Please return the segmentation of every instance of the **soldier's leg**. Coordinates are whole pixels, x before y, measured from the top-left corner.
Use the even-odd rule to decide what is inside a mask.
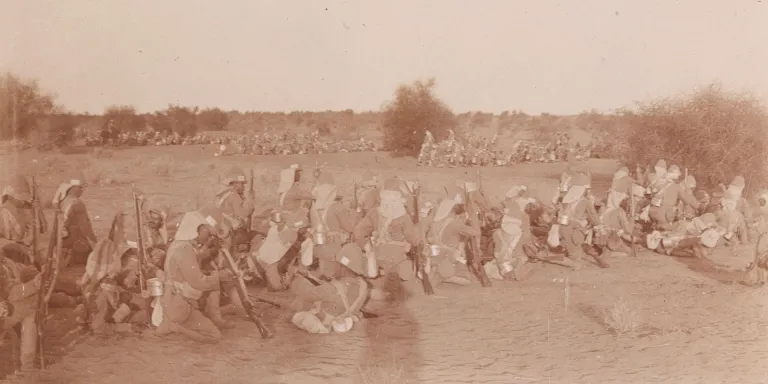
[[[185,321],[180,324],[170,323],[172,331],[183,334],[193,340],[203,343],[217,343],[221,340],[222,336],[220,331],[213,322],[200,311],[194,308],[192,308],[188,317]]]
[[[230,329],[235,327],[234,323],[224,320],[221,313],[220,303],[221,301],[221,290],[206,292],[204,309],[206,317],[211,320],[214,325],[221,329]]]
[[[107,325],[115,311],[109,301],[108,294],[100,290],[93,300],[92,305],[93,309],[90,321],[90,326],[92,331],[97,334],[101,334],[106,331]]]

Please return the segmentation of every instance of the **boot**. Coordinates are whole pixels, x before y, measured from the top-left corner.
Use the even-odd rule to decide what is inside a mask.
[[[607,248],[602,251],[600,255],[594,254],[596,255],[592,255],[599,267],[604,268],[610,268],[610,266],[605,260],[606,253]]]
[[[560,259],[548,259],[547,262],[558,265],[573,269],[574,270],[579,270],[581,267],[580,262],[574,260],[567,257],[564,257]]]

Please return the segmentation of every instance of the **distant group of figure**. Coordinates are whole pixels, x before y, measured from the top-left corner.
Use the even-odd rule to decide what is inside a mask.
[[[568,165],[549,201],[532,198],[528,187],[510,180],[502,201],[492,202],[485,195],[480,177],[444,187],[445,195],[437,201],[420,201],[420,184],[395,177],[383,179],[368,171],[355,186],[352,198],[342,198],[331,174],[317,167],[309,180],[298,163],[281,171],[273,206],[255,199],[253,178],[236,166],[223,175],[215,200],[184,214],[176,226],[170,224],[169,210],[144,197],[135,200],[137,231],[126,231],[124,220],[131,208],[116,213],[107,236],[96,239],[82,196],[86,182],[77,174],[62,181],[52,203],[61,211],[61,233],[61,248],[60,268],[79,263],[87,266],[79,282],[43,281],[41,272],[48,259],[31,251],[31,231],[46,232],[46,226],[29,218],[44,217],[27,178],[18,175],[2,192],[0,231],[2,257],[0,311],[5,330],[16,329],[21,338],[21,368],[34,367],[39,306],[33,305],[46,286],[52,286],[51,306],[79,307],[82,324],[95,333],[132,324],[148,324],[158,338],[176,332],[199,342],[215,343],[235,324],[225,318],[231,315],[253,319],[253,298],[243,290],[246,281],[262,283],[270,290],[287,290],[295,296],[290,322],[308,333],[346,333],[363,319],[376,316],[372,304],[402,300],[423,290],[428,295],[443,284],[491,286],[493,281],[522,281],[543,262],[576,270],[585,267],[590,257],[599,268],[610,268],[611,259],[632,254],[638,245],[660,254],[705,260],[713,248],[754,241],[768,230],[768,191],[761,192],[754,208],[743,196],[745,184],[741,176],[710,191],[698,189],[694,176],[660,160],[653,169],[617,169],[606,197],[597,198],[592,189],[592,171],[570,150],[564,155]],[[765,283],[768,278],[768,249],[763,249],[748,268],[743,283],[751,285]],[[142,234],[130,242],[130,233]]]
[[[192,136],[182,136],[176,132],[166,133],[145,131],[127,132],[118,133],[113,131],[104,130],[100,136],[92,135],[85,137],[86,146],[152,146],[209,144],[216,145],[216,156],[235,154],[270,155],[315,154],[376,151],[382,149],[371,140],[363,138],[356,140],[340,140],[322,136],[317,132],[310,134],[285,133],[277,134],[251,132],[247,133],[237,133],[211,134],[199,133]]]
[[[544,146],[533,143],[521,141],[516,142],[511,148],[501,148],[497,146],[497,134],[490,141],[486,138],[480,138],[470,134],[460,139],[451,130],[448,138],[438,144],[431,133],[427,130],[418,158],[418,166],[437,167],[506,166],[523,163],[548,163],[564,161],[567,153],[573,153],[580,158],[591,158],[591,152],[589,147],[583,147],[578,142],[571,146],[568,134],[557,132],[552,142]]]

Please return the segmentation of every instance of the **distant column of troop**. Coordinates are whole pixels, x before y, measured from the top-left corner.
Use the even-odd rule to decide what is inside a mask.
[[[462,139],[456,138],[454,132],[450,130],[449,137],[438,144],[431,133],[427,130],[418,158],[418,165],[429,167],[460,167],[483,166],[506,166],[522,163],[548,163],[564,161],[567,153],[571,152],[580,158],[591,158],[591,152],[590,147],[584,147],[578,142],[571,146],[569,137],[567,133],[556,133],[554,140],[548,144],[543,146],[528,142],[518,141],[510,148],[500,148],[497,143],[497,134],[491,139],[468,135]]]

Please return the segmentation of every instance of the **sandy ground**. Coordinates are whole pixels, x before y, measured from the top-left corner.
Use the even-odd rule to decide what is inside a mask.
[[[542,264],[526,282],[494,283],[493,288],[439,286],[435,297],[414,296],[402,306],[377,308],[380,318],[364,320],[351,332],[343,335],[308,335],[288,324],[289,312],[270,308],[268,315],[277,331],[276,338],[264,342],[249,322],[237,319],[237,328],[226,332],[223,344],[205,347],[177,337],[159,341],[136,335],[92,338],[70,345],[77,335],[62,338],[73,325],[65,310],[56,310],[47,325],[50,365],[47,371],[23,376],[7,376],[8,383],[157,383],[182,382],[190,383],[510,383],[764,383],[768,378],[768,338],[764,288],[748,288],[731,282],[738,275],[724,271],[743,267],[753,255],[750,245],[733,249],[720,248],[712,257],[718,267],[641,251],[636,258],[617,255],[610,260],[612,268],[605,270],[592,266],[573,272]],[[444,186],[475,175],[474,169],[416,169],[412,159],[392,158],[386,154],[360,154],[284,157],[238,156],[214,158],[210,147],[133,148],[97,158],[91,154],[61,156],[24,153],[16,161],[39,175],[44,192],[50,193],[54,184],[64,178],[63,173],[79,166],[93,182],[85,196],[99,235],[105,233],[111,215],[130,201],[131,184],[151,194],[161,194],[178,213],[210,201],[217,176],[233,164],[255,168],[265,205],[273,202],[278,169],[297,161],[308,167],[323,162],[347,195],[366,168],[388,175],[418,178],[425,186],[425,197],[437,200]],[[497,201],[512,183],[526,183],[547,199],[563,164],[537,164],[481,170],[485,192]],[[605,181],[616,165],[609,161],[591,161],[592,170]],[[12,337],[2,348],[2,375],[12,372]],[[274,299],[287,303],[291,298],[272,295]]]

